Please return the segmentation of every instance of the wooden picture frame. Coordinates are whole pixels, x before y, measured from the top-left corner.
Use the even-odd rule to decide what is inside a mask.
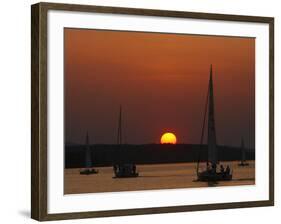
[[[31,38],[32,42],[31,49],[31,76],[32,80],[31,85],[31,107],[32,125],[31,168],[31,217],[40,221],[102,217],[132,215],[147,214],[193,211],[249,207],[270,206],[274,206],[274,18],[266,17],[231,15],[174,11],[168,11],[132,8],[124,8],[82,5],[47,3],[39,3],[31,6]],[[152,16],[171,18],[190,18],[206,20],[228,21],[241,22],[260,23],[269,25],[269,92],[269,118],[269,200],[246,201],[240,202],[192,205],[144,208],[137,208],[117,210],[64,213],[48,214],[48,184],[47,157],[48,153],[47,134],[48,118],[47,120],[48,104],[47,93],[48,89],[47,82],[48,77],[47,72],[48,55],[47,57],[48,39],[47,30],[48,22],[47,15],[49,10],[57,10],[77,12],[100,13],[118,14],[123,15]]]

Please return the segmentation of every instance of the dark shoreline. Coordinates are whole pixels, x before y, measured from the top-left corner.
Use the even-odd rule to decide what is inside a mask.
[[[113,145],[97,144],[95,145],[89,145],[93,163],[92,165],[102,167],[111,166],[115,163],[121,162],[124,163],[149,164],[179,163],[188,162],[197,162],[198,158],[202,162],[206,161],[207,157],[207,145],[184,144],[168,145],[155,144],[137,145],[124,144],[121,148],[119,145]],[[86,145],[65,145],[65,168],[79,168],[84,166]],[[219,161],[237,161],[241,159],[241,148],[225,146],[218,146]],[[255,153],[254,149],[246,149],[246,160],[255,160]]]

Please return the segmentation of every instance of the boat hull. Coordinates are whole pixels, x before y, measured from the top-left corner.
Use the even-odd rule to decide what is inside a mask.
[[[212,182],[221,181],[228,181],[232,180],[232,174],[227,173],[223,172],[217,173],[218,172],[212,173],[213,172],[203,171],[205,172],[201,172],[197,173],[197,180],[199,181],[210,182],[214,181]]]
[[[117,173],[116,172],[115,177],[112,178],[132,178],[137,177],[140,175],[137,173],[131,174],[127,174]]]
[[[249,166],[249,163],[244,162],[243,164],[242,162],[237,165],[239,166]]]
[[[98,172],[98,170],[92,169],[84,169],[86,170],[81,170],[80,173],[82,175],[86,175],[97,174]]]

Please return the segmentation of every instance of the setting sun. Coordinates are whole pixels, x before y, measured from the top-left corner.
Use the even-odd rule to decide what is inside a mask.
[[[176,136],[172,133],[164,133],[161,138],[160,142],[162,143],[160,144],[176,144],[177,142]]]

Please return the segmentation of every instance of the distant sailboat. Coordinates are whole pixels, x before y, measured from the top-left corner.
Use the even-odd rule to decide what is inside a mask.
[[[138,177],[139,174],[138,173],[136,170],[136,165],[132,163],[124,163],[120,157],[121,156],[119,153],[117,160],[118,158],[118,162],[113,166],[115,177],[116,178],[123,178],[134,177]],[[122,150],[122,143],[123,145],[122,138],[122,107],[120,106],[119,116],[118,123],[117,140],[117,144],[118,144],[120,148],[118,149]]]
[[[86,141],[85,158],[85,168],[81,170],[80,169],[80,174],[85,175],[93,174],[97,174],[98,172],[99,171],[93,168],[92,167],[92,163],[91,150],[89,144],[89,136],[87,131],[86,137]]]
[[[241,160],[239,164],[237,165],[242,166],[247,166],[250,164],[246,162],[246,149],[244,145],[244,140],[242,137],[241,144],[241,148],[240,146],[241,152]]]
[[[202,129],[201,140],[200,144],[202,145],[203,143],[205,127],[205,123],[207,110],[208,110],[208,157],[205,170],[200,172],[199,169],[200,158],[198,159],[197,168],[197,177],[198,181],[218,181],[231,180],[232,178],[232,174],[228,165],[225,170],[222,166],[219,172],[217,170],[217,166],[219,162],[218,159],[218,152],[216,138],[215,120],[214,109],[214,102],[213,87],[212,70],[212,66],[211,64],[210,71],[210,77],[208,91],[206,104],[204,114],[203,127]]]

